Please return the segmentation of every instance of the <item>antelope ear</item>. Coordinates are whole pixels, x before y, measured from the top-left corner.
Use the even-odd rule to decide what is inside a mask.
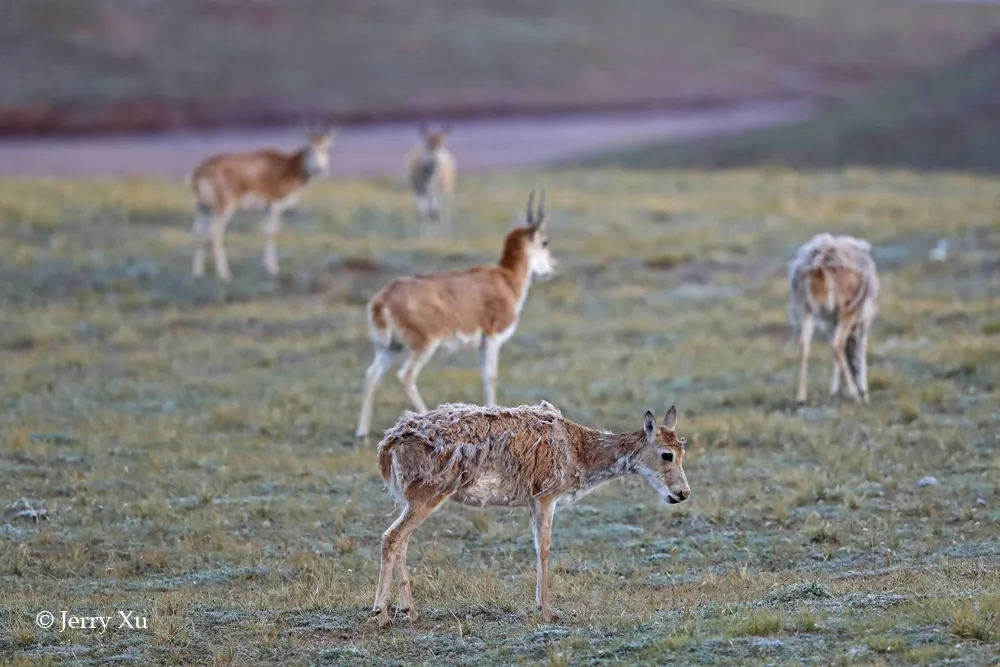
[[[676,426],[677,420],[677,415],[675,406],[671,406],[667,411],[663,421],[663,426],[670,431],[674,431]]]
[[[654,416],[650,411],[647,411],[645,415],[643,428],[647,441],[651,443],[655,441],[656,427]]]
[[[428,127],[426,122],[421,122],[418,128],[418,133],[422,138],[426,139],[429,133]]]

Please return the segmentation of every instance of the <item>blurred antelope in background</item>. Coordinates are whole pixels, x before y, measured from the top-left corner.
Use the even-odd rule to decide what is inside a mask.
[[[548,248],[543,190],[537,211],[533,211],[534,190],[528,200],[526,223],[507,233],[499,263],[463,270],[398,278],[376,293],[367,304],[367,315],[375,356],[366,373],[362,406],[356,436],[367,437],[370,427],[375,393],[381,378],[398,353],[406,349],[408,354],[398,374],[406,395],[418,412],[426,412],[427,408],[417,389],[416,378],[440,346],[452,350],[467,347],[478,348],[487,405],[496,404],[497,367],[500,347],[513,335],[533,277],[547,279],[553,274],[555,265]]]
[[[871,245],[866,241],[848,236],[834,236],[823,232],[801,246],[789,266],[789,279],[791,290],[790,314],[792,323],[798,329],[801,352],[800,370],[796,398],[799,404],[805,403],[807,395],[807,367],[810,345],[816,323],[829,332],[834,358],[830,389],[831,396],[839,393],[841,375],[849,395],[856,399],[868,401],[867,354],[868,337],[877,312],[880,285],[876,267],[870,253]]]
[[[682,465],[686,449],[685,439],[676,435],[676,408],[669,408],[661,426],[647,410],[640,430],[619,435],[587,428],[564,418],[558,410],[544,401],[538,405],[510,408],[446,405],[425,414],[406,412],[378,445],[379,469],[395,499],[403,505],[401,515],[383,535],[380,571],[372,613],[382,628],[389,623],[388,605],[394,570],[399,584],[399,606],[413,622],[417,620],[406,562],[408,542],[414,530],[448,499],[472,506],[530,507],[537,558],[536,605],[544,621],[558,620],[548,601],[548,567],[554,511],[559,500],[572,502],[610,480],[635,473],[643,477],[667,503],[679,503],[689,498],[690,490]]]
[[[424,232],[428,231],[431,225],[442,223],[446,225],[450,223],[452,202],[456,172],[456,161],[444,144],[445,139],[452,129],[447,124],[436,131],[430,131],[426,124],[420,124],[419,133],[423,141],[423,146],[414,149],[408,156],[407,164],[409,184],[415,195],[421,227]]]
[[[196,242],[192,272],[194,276],[203,276],[206,246],[211,242],[218,278],[228,281],[231,276],[223,241],[227,226],[234,213],[241,209],[265,209],[267,213],[264,221],[265,245],[263,264],[270,275],[278,274],[276,239],[281,228],[283,212],[296,203],[308,184],[328,172],[330,151],[334,134],[332,129],[309,134],[306,145],[292,154],[272,149],[222,154],[210,157],[199,164],[191,174],[189,184],[194,197],[196,210],[192,233]]]

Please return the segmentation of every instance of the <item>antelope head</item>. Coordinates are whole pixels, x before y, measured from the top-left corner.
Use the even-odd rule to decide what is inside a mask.
[[[554,274],[557,263],[551,255],[549,245],[546,228],[545,197],[545,191],[542,189],[537,210],[532,209],[536,191],[532,190],[529,196],[527,206],[525,233],[527,240],[527,251],[530,270],[533,276],[542,280],[550,279]]]
[[[676,435],[677,411],[672,405],[667,412],[661,425],[657,425],[652,413],[647,411],[644,419],[643,430],[645,437],[643,446],[638,452],[635,467],[636,471],[653,486],[661,497],[669,503],[676,504],[689,498],[690,490],[682,464],[686,449],[686,439]]]
[[[442,125],[439,129],[434,131],[430,130],[426,123],[422,123],[419,128],[419,133],[425,144],[426,149],[432,152],[441,148],[444,144],[445,138],[451,133],[451,126],[448,124]]]

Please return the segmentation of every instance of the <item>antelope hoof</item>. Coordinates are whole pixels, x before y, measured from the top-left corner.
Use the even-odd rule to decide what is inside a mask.
[[[368,432],[361,429],[358,429],[355,433],[355,438],[360,440],[367,441],[368,439]]]
[[[386,610],[380,609],[376,607],[372,609],[369,615],[369,620],[373,619],[377,621],[379,628],[384,628],[391,623]]]
[[[415,609],[411,608],[405,611],[409,620],[411,624],[416,624],[419,620],[419,616]]]
[[[556,623],[561,622],[562,618],[559,613],[550,608],[539,608],[540,615],[542,619],[546,622],[552,623]]]
[[[869,399],[869,394],[866,392],[862,392],[860,395],[862,404],[869,404],[870,400]]]
[[[272,276],[276,276],[279,272],[279,268],[277,264],[273,264],[268,262],[264,262],[264,267],[268,274]]]
[[[801,398],[796,398],[796,405],[799,407],[804,407],[806,404],[806,399],[803,397],[799,397]]]

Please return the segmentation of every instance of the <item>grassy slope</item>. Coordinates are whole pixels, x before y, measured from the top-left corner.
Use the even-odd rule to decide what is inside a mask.
[[[850,165],[1000,172],[1000,41],[977,51],[958,64],[928,76],[881,90],[797,125],[752,132],[741,136],[669,145],[654,145],[597,157],[590,164],[609,164],[638,168],[693,167],[723,168],[756,165],[777,165],[808,168]]]
[[[930,67],[958,55],[1000,27],[1000,9],[985,7],[928,7],[914,3],[873,0],[630,0],[610,4],[601,0],[554,0],[548,3],[433,0],[416,4],[392,0],[358,3],[301,1],[230,3],[102,0],[83,5],[75,0],[10,3],[0,30],[0,124],[33,126],[174,125],[213,121],[293,118],[300,112],[331,111],[344,114],[452,109],[525,109],[652,102],[678,104],[777,96],[843,94],[869,83]]]
[[[456,239],[415,240],[407,193],[381,182],[323,184],[310,192],[282,238],[283,277],[273,283],[262,273],[257,221],[237,220],[229,238],[234,284],[190,280],[187,199],[181,187],[151,183],[0,183],[0,239],[6,249],[0,273],[0,535],[0,653],[25,662],[53,655],[85,664],[117,656],[145,663],[385,665],[416,662],[460,664],[594,664],[614,660],[651,664],[859,663],[984,662],[1000,650],[1000,486],[1000,351],[995,211],[1000,185],[984,179],[855,172],[799,176],[782,172],[725,174],[574,172],[464,180]],[[611,484],[556,515],[553,556],[553,603],[568,616],[561,626],[540,625],[532,611],[534,557],[526,513],[447,506],[416,533],[409,554],[421,624],[380,633],[365,618],[374,590],[380,534],[393,518],[371,448],[347,448],[368,356],[362,303],[391,276],[490,260],[530,184],[548,186],[554,252],[564,265],[559,278],[533,287],[520,329],[501,355],[500,400],[510,405],[546,398],[579,422],[619,430],[637,428],[645,410],[677,403],[691,449],[685,465],[694,492],[691,502],[668,508],[639,480]],[[872,344],[872,404],[863,408],[825,396],[830,352],[818,341],[811,370],[812,406],[793,409],[796,350],[788,341],[785,262],[803,239],[826,229],[862,234],[875,242],[885,296]],[[47,607],[85,613],[133,608],[149,616],[149,631],[39,631],[32,619]],[[467,353],[434,359],[420,380],[428,401],[481,399],[476,360]],[[375,428],[387,428],[406,404],[390,374],[378,398]],[[50,520],[37,525],[11,516],[19,498],[48,509]],[[948,263],[929,262],[926,252],[943,235],[952,240]],[[941,484],[918,489],[915,482],[930,473]]]

